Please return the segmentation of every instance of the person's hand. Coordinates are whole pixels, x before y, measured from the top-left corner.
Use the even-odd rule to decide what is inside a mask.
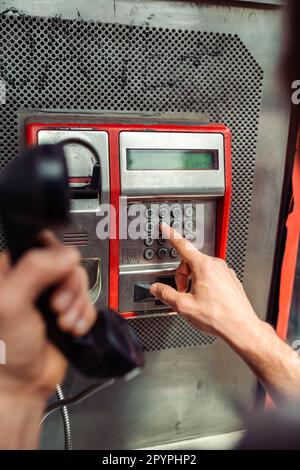
[[[229,339],[231,334],[238,330],[239,325],[248,321],[256,323],[258,319],[245,293],[243,288],[234,271],[228,267],[225,261],[204,254],[197,250],[193,245],[165,223],[162,223],[161,228],[163,238],[168,239],[173,247],[177,250],[182,259],[175,275],[177,290],[167,285],[160,283],[153,284],[150,289],[151,293],[163,302],[169,305],[174,311],[179,313],[194,325],[203,331]],[[192,282],[190,293],[187,291],[190,277]]]
[[[46,248],[33,249],[27,253],[12,268],[7,252],[0,255],[0,339],[6,344],[6,365],[0,365],[0,392],[38,393],[46,397],[53,392],[56,384],[62,381],[66,368],[67,362],[60,352],[47,338],[45,324],[42,316],[35,304],[41,293],[51,286],[57,286],[53,292],[50,301],[53,310],[57,316],[57,323],[62,330],[67,331],[76,336],[85,334],[95,321],[96,313],[88,298],[88,281],[86,272],[79,264],[80,257],[77,251],[60,243],[50,232],[41,235]]]

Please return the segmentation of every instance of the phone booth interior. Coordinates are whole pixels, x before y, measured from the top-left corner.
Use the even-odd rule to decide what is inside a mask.
[[[174,227],[178,227],[206,253],[225,258],[241,280],[255,310],[261,318],[266,319],[271,281],[288,135],[290,103],[282,90],[279,73],[283,38],[283,2],[236,2],[218,3],[126,0],[110,2],[77,1],[75,10],[73,2],[42,2],[38,8],[35,0],[23,2],[11,0],[10,5],[22,11],[0,14],[0,29],[5,38],[0,45],[0,77],[6,88],[6,101],[0,104],[0,163],[3,168],[19,150],[35,142],[53,142],[69,137],[88,140],[98,152],[101,169],[98,193],[84,199],[76,196],[76,188],[89,183],[92,170],[96,163],[86,149],[77,144],[69,147],[70,183],[74,190],[72,205],[73,224],[60,234],[66,245],[77,245],[89,274],[91,299],[100,307],[109,305],[125,316],[143,345],[146,357],[146,369],[133,382],[101,392],[71,409],[74,448],[99,449],[128,449],[145,447],[182,448],[206,445],[208,439],[213,439],[213,446],[233,446],[233,439],[245,426],[244,416],[252,415],[256,399],[257,380],[249,369],[223,341],[197,330],[176,314],[149,297],[149,285],[158,279],[172,282],[179,259],[168,242],[147,237],[166,209]],[[41,448],[63,448],[63,432],[59,416],[54,414],[44,423]],[[143,208],[141,222],[148,235],[136,241],[120,236],[119,228],[130,224],[135,205]],[[86,388],[86,381],[71,369],[63,386],[66,395],[71,396]],[[107,205],[109,230],[115,237],[98,237],[101,205]],[[203,223],[195,225],[198,212]],[[0,233],[0,246],[4,249],[4,239]]]

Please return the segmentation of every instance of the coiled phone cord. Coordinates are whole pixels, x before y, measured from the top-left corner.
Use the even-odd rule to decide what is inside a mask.
[[[63,424],[65,443],[65,450],[72,450],[72,437],[71,432],[70,419],[68,409],[65,405],[60,408],[61,409],[61,413]],[[58,400],[63,401],[65,399],[63,391],[60,385],[58,383],[56,386],[56,393]]]

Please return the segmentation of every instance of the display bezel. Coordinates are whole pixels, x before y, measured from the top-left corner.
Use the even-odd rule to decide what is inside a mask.
[[[223,195],[225,188],[224,161],[224,137],[223,133],[219,131],[213,132],[159,132],[147,130],[147,132],[143,131],[122,131],[119,135],[119,151],[121,191],[122,195],[137,197],[173,195],[201,195],[203,197],[209,197]],[[194,150],[205,149],[218,151],[218,170],[203,170],[199,171],[191,170],[126,170],[126,149],[138,149],[190,149]]]

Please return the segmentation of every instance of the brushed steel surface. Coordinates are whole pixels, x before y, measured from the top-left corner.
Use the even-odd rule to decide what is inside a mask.
[[[158,445],[154,447],[147,447],[145,450],[157,451],[162,450],[172,451],[177,450],[231,450],[236,448],[241,440],[246,433],[243,431],[238,431],[222,434],[218,434],[211,436],[204,437],[195,439],[188,439],[181,441],[177,441],[174,443],[170,443],[162,445]]]
[[[82,233],[86,234],[87,243],[83,246],[77,246],[81,253],[83,259],[93,258],[100,261],[96,263],[100,270],[97,276],[97,283],[92,288],[90,293],[91,299],[99,308],[106,308],[108,300],[108,272],[107,268],[109,261],[109,239],[98,239],[96,232],[96,226],[99,220],[97,210],[99,213],[100,204],[106,204],[107,209],[109,209],[109,168],[108,145],[108,135],[106,132],[89,130],[71,130],[57,129],[55,130],[42,130],[38,132],[38,141],[40,144],[51,143],[56,143],[67,139],[76,138],[90,143],[98,151],[101,167],[101,191],[99,198],[81,199],[72,199],[71,204],[72,220],[70,225],[62,230],[58,230],[58,235],[63,239],[66,234],[71,233],[78,237]],[[86,150],[86,148],[78,145],[73,145],[68,149],[67,156],[68,165],[72,176],[87,176],[90,170],[89,166],[90,162],[94,164],[90,154]],[[108,220],[110,215],[108,211]],[[72,174],[72,171],[77,173]]]
[[[271,276],[288,128],[289,102],[283,94],[280,82],[280,68],[281,48],[283,43],[282,10],[275,7],[266,9],[260,4],[259,8],[232,2],[228,5],[146,0],[142,2],[137,1],[75,0],[69,3],[58,0],[11,0],[9,6],[14,6],[24,12],[36,15],[54,16],[60,14],[65,18],[82,18],[133,25],[149,24],[153,26],[188,29],[237,34],[253,55],[264,71],[263,93],[259,119],[253,192],[246,258],[244,285],[257,312],[265,318]],[[256,381],[247,367],[220,339],[209,346],[167,350],[148,353],[145,371],[130,384],[104,392],[71,409],[74,448],[133,448],[157,445],[195,437],[226,433],[243,428],[243,417],[252,411],[256,387]],[[61,420],[59,414],[48,417],[43,430],[42,448],[60,448],[63,444]],[[71,395],[90,383],[70,371],[65,384],[66,395]],[[246,412],[241,416],[237,409],[242,409]],[[1,5],[1,11],[7,9],[8,5]]]
[[[93,396],[81,404],[70,409],[72,423],[73,443],[75,449],[117,449],[145,447],[175,443],[182,440],[235,431],[243,428],[242,420],[247,414],[257,385],[251,375],[245,373],[245,364],[226,346],[219,339],[211,344],[198,347],[150,352],[146,354],[146,366],[141,375],[126,385],[119,385]],[[43,430],[42,448],[61,448],[63,444],[61,418],[58,414],[49,416]],[[63,389],[71,396],[91,383],[70,371]]]
[[[98,300],[101,293],[101,288],[102,284],[101,279],[101,262],[100,258],[84,258],[80,260],[82,265],[86,269],[90,281],[89,284],[89,288],[88,292],[90,300],[92,304],[96,304],[97,300]]]

